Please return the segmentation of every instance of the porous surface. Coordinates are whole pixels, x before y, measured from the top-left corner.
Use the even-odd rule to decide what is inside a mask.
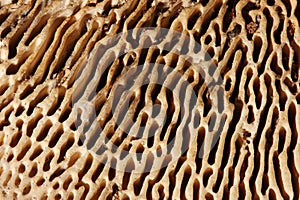
[[[300,2],[296,0],[194,0],[175,1],[161,0],[77,0],[58,1],[5,0],[0,2],[0,192],[1,199],[295,199],[299,199],[300,145],[298,134],[300,130]],[[182,79],[176,81],[173,91],[161,86],[151,84],[135,88],[129,109],[114,112],[111,102],[116,99],[116,84],[122,84],[129,70],[150,62],[168,65],[174,70],[165,77],[171,81],[177,73],[185,77],[197,97],[191,116],[171,92],[183,92],[184,97],[190,96]],[[164,51],[166,38],[162,39],[157,49],[134,49],[121,56],[93,57],[95,50],[109,39],[120,33],[125,33],[132,28],[160,27],[183,33],[175,44],[183,49],[180,54]],[[196,42],[209,56],[199,53],[206,65],[216,65],[216,72],[202,74],[181,55],[194,55]],[[223,98],[215,105],[204,80],[211,75],[220,77],[219,93]],[[85,71],[91,59],[104,64],[112,58],[112,62],[105,70],[98,84],[89,86],[86,82],[101,75],[100,71]],[[86,97],[96,107],[93,113],[83,111],[86,105],[81,105],[79,115],[74,102],[90,92],[92,96]],[[107,48],[117,53],[127,41],[122,41]],[[165,110],[154,114],[153,104],[161,105]],[[126,127],[128,116],[133,116],[134,127]],[[114,114],[121,119],[120,125],[116,123]],[[144,73],[137,73],[137,82]],[[187,36],[192,39],[190,43],[184,41]],[[168,156],[162,158],[161,154],[168,152]],[[189,103],[193,98],[183,98]],[[139,131],[139,125],[143,125],[143,131]],[[145,47],[143,42],[136,47]],[[93,124],[99,124],[98,130]],[[153,133],[153,137],[146,136]]]

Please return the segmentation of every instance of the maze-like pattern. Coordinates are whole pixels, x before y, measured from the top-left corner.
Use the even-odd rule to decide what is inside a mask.
[[[145,1],[129,0],[79,1],[5,0],[0,3],[0,199],[244,199],[299,199],[300,145],[298,134],[300,127],[300,2],[296,0],[223,0]],[[147,38],[130,51],[120,57],[115,55],[91,57],[109,39],[120,33],[125,34],[129,30],[145,27],[161,27],[182,33],[177,41],[166,44],[170,36],[158,41],[158,48],[140,49],[148,42]],[[156,68],[151,72],[146,67],[134,74],[136,68],[147,63],[169,66],[172,72],[166,74],[165,80],[173,83],[172,89],[156,84],[146,84],[136,89],[130,98],[130,108],[113,110],[114,101],[123,102],[116,85],[125,85],[126,77],[131,70],[137,82],[148,74],[154,81],[166,73]],[[221,98],[216,106],[205,81],[210,76],[215,78],[218,74],[222,83],[218,93]],[[184,55],[190,56],[196,53],[199,59],[213,70],[203,76]],[[85,98],[87,105],[93,101],[94,113],[86,112],[84,103],[78,110],[75,105],[86,94],[92,94]],[[101,66],[110,63],[102,74],[94,68],[89,72],[88,64],[92,59]],[[130,42],[123,40],[103,49],[117,52]],[[192,115],[181,104],[182,99],[196,107]],[[192,99],[184,82],[191,86],[198,99],[191,103]],[[98,77],[100,81],[95,85],[88,85],[88,81]],[[200,44],[204,53],[195,48],[196,43]],[[183,93],[183,99],[176,97],[175,92]],[[134,125],[126,122],[131,117]],[[166,152],[171,154],[165,157],[160,156]],[[176,74],[180,74],[182,78],[176,80]],[[174,159],[174,150],[179,156]],[[212,145],[214,136],[217,144]],[[179,53],[175,51],[176,47],[180,49]]]

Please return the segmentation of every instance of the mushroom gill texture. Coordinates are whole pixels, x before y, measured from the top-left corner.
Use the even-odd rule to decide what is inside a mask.
[[[300,143],[298,134],[300,130],[300,1],[293,0],[77,0],[0,0],[0,199],[213,199],[299,199]]]

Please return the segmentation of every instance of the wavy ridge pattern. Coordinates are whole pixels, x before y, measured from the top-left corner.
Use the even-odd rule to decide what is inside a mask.
[[[74,1],[9,1],[0,2],[0,174],[1,196],[6,199],[34,198],[43,199],[212,199],[299,199],[299,164],[300,98],[300,34],[299,1],[228,1],[224,0],[208,1],[140,1],[135,0],[121,1],[106,0]],[[138,50],[114,59],[97,87],[97,94],[92,97],[96,102],[96,119],[103,130],[100,136],[96,130],[85,136],[78,134],[74,114],[72,94],[84,65],[95,46],[111,36],[130,29],[143,27],[161,27],[183,32],[196,40],[207,52],[222,74],[224,89],[223,124],[216,124],[220,137],[216,145],[202,158],[198,158],[202,144],[211,145],[206,139],[210,131],[207,122],[215,120],[216,114],[200,74],[179,57],[170,53],[152,49]],[[147,112],[146,105],[160,102],[166,109],[166,124],[160,130],[154,122],[145,132],[129,128],[130,135],[121,130],[114,122],[109,104],[113,86],[126,72],[128,66],[149,62],[171,65],[177,73],[185,74],[196,92],[202,109],[198,112],[199,122],[194,124],[197,132],[183,133],[177,130],[184,126],[184,120],[180,120],[181,109],[172,96],[172,92],[157,85],[140,88],[133,97],[130,109],[136,111],[134,123],[149,124],[150,113],[156,115],[153,110]],[[171,163],[167,158],[162,162],[167,166],[151,172],[155,159],[170,141],[175,138],[175,145],[188,146],[177,161]],[[138,136],[148,134],[154,130],[160,131],[142,143]],[[112,154],[106,154],[102,142],[115,145]],[[139,153],[135,160],[117,152],[123,149],[127,152]],[[144,173],[135,173],[138,161],[146,162]],[[125,172],[117,170],[119,158],[126,160]],[[181,91],[185,91],[184,85],[174,84]]]

